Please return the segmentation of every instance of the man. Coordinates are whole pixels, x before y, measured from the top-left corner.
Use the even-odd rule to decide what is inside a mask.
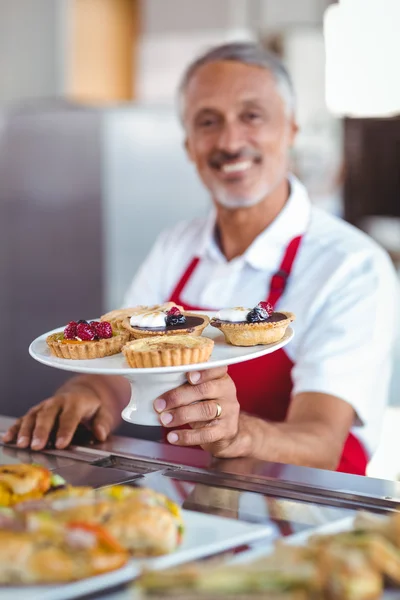
[[[161,235],[133,282],[125,300],[127,305],[160,303],[171,299],[189,309],[214,309],[239,305],[253,307],[262,299],[296,313],[296,336],[285,349],[231,368],[218,368],[188,374],[188,383],[155,400],[154,407],[168,432],[168,442],[182,446],[201,446],[217,457],[248,457],[364,474],[369,456],[377,442],[388,389],[397,304],[395,275],[387,255],[359,230],[311,206],[303,185],[288,173],[288,156],[297,131],[292,86],[287,72],[279,60],[261,48],[248,42],[215,47],[188,68],[181,86],[181,116],[186,136],[185,147],[212,199],[214,210],[207,219],[180,224]],[[119,422],[121,409],[129,402],[129,384],[120,377],[82,376],[73,378],[51,398],[33,408],[10,429],[4,440],[17,439],[18,446],[42,449],[54,424],[58,418],[57,448],[67,447],[79,422],[90,422],[94,436],[103,441]]]

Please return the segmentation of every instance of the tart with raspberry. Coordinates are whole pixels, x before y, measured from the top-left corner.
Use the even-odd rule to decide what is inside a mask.
[[[252,309],[241,307],[230,308],[219,311],[215,317],[211,320],[210,324],[223,332],[227,343],[237,346],[250,346],[275,343],[283,338],[287,328],[291,322],[295,320],[295,316],[293,313],[284,311],[274,312],[273,307],[267,302],[260,302]]]
[[[122,323],[128,316],[129,318],[133,315],[146,313],[152,311],[159,311],[157,310],[167,311],[174,307],[178,308],[181,312],[183,309],[182,307],[177,305],[173,302],[166,302],[162,304],[151,305],[153,306],[140,305],[133,307],[117,309],[111,311],[100,317],[100,321],[105,321],[110,322],[113,327],[122,328]]]
[[[186,365],[205,362],[210,358],[214,344],[213,340],[202,336],[180,335],[167,336],[163,335],[132,340],[124,346],[122,351],[130,367],[135,368],[143,368],[166,367]]]
[[[167,335],[185,335],[200,336],[210,320],[206,315],[196,314],[179,310],[178,306],[174,306],[168,310],[162,309],[152,309],[148,311],[137,313],[123,320],[123,326],[129,333],[131,338],[135,339],[154,336]]]
[[[109,322],[103,321],[102,322],[81,320],[77,322],[72,321],[67,325],[63,331],[52,334],[47,337],[46,342],[49,347],[52,354],[57,357],[67,359],[88,359],[101,358],[119,353],[124,345],[129,340],[129,335],[126,331],[113,328]]]

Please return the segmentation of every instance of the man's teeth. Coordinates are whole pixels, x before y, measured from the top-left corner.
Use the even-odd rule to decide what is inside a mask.
[[[248,160],[246,161],[226,164],[222,166],[221,170],[225,173],[240,172],[244,171],[248,169],[252,166],[252,161]]]

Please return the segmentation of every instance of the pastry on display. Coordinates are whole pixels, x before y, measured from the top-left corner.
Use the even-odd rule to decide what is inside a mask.
[[[210,358],[214,345],[213,340],[202,336],[180,335],[175,335],[171,336],[159,336],[136,339],[127,343],[123,348],[123,353],[130,367],[135,368],[174,367],[175,366],[206,362]]]
[[[46,342],[49,347],[52,354],[58,358],[71,359],[90,359],[101,358],[119,353],[124,345],[129,339],[129,334],[125,331],[112,326],[108,321],[93,321],[79,320],[79,321],[70,321],[63,331],[51,334],[46,338]]]
[[[192,336],[200,336],[205,328],[210,322],[209,318],[205,315],[181,311],[176,305],[167,310],[163,309],[151,310],[134,314],[130,317],[126,317],[123,322],[123,326],[129,333],[131,337],[135,339],[153,336],[164,336],[190,334]]]
[[[277,342],[283,338],[287,328],[296,317],[293,313],[284,311],[274,312],[273,307],[267,302],[260,302],[252,309],[241,307],[227,308],[219,311],[215,317],[211,319],[210,325],[221,330],[225,337],[227,343],[237,346],[253,346],[261,344],[271,344]]]
[[[111,571],[121,567],[128,561],[128,552],[101,527],[96,527],[81,523],[72,523],[58,529],[57,533],[31,531],[27,529],[5,528],[0,529],[0,584],[44,584],[69,582]],[[12,593],[10,589],[10,598]]]
[[[64,480],[59,476],[54,474],[44,467],[38,465],[28,464],[8,464],[0,466],[0,507],[7,507],[26,500],[41,498],[47,493],[63,484]]]
[[[85,523],[90,526],[99,525],[132,555],[136,557],[157,556],[172,552],[178,547],[182,539],[184,527],[180,507],[163,495],[148,488],[117,485],[97,490],[87,487],[67,487],[45,497],[38,501],[25,502],[15,506],[16,519],[22,521],[28,530],[55,534],[67,524],[73,522]]]
[[[173,307],[177,307],[181,312],[184,308],[178,305],[173,302],[164,302],[166,303],[148,306],[146,305],[140,305],[132,307],[117,309],[111,311],[100,317],[100,321],[108,321],[114,326],[118,328],[122,326],[122,322],[128,317],[130,317],[135,314],[139,314],[154,311],[168,311]]]

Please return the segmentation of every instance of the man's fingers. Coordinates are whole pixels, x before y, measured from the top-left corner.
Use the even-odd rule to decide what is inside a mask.
[[[163,412],[160,416],[160,420],[163,425],[170,428],[192,423],[201,422],[209,422],[216,418],[218,411],[218,405],[217,401],[212,400],[208,401],[203,401],[194,403],[187,406],[182,406],[174,410]]]
[[[21,420],[19,430],[17,436],[17,446],[21,448],[27,448],[31,443],[32,438],[32,434],[35,424],[36,418],[36,414],[32,412],[28,412]]]
[[[164,411],[168,411],[203,400],[209,400],[217,398],[221,396],[222,391],[221,387],[223,379],[213,379],[211,380],[203,381],[196,385],[184,384],[176,388],[165,393],[162,398],[157,399],[154,403],[155,410],[160,413]],[[165,401],[162,406],[160,403],[161,400]]]
[[[74,403],[72,406],[66,403],[64,406],[62,411],[59,416],[59,422],[55,446],[59,449],[63,449],[69,445],[76,430],[80,422],[84,419],[88,418],[87,412],[83,403],[81,404]]]
[[[213,379],[218,379],[224,377],[227,373],[227,367],[216,367],[218,368],[207,369],[203,371],[196,371],[188,372],[187,375],[188,382],[194,385],[198,385],[199,383],[209,381]]]
[[[96,438],[100,441],[105,441],[107,438],[112,428],[112,416],[108,410],[101,405],[93,420],[92,427],[92,431]]]
[[[7,431],[3,436],[3,442],[6,443],[12,442],[16,440],[18,432],[20,428],[21,419],[18,419]]]
[[[214,427],[212,423],[209,426],[197,429],[185,429],[168,433],[167,438],[171,444],[183,446],[199,446],[216,443],[222,439],[222,433],[219,427]]]
[[[36,414],[34,422],[33,422],[31,447],[35,450],[43,449],[47,442],[50,434],[56,422],[60,408],[58,403],[52,401],[44,403]],[[23,435],[21,431],[19,435]]]

